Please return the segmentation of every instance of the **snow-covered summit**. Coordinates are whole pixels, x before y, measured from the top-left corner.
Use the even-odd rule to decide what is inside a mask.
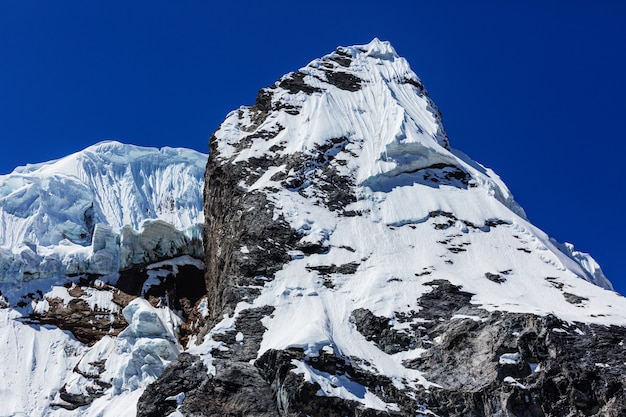
[[[439,110],[429,97],[421,81],[411,69],[406,59],[399,57],[390,44],[374,39],[370,44],[339,48],[334,52],[313,61],[296,72],[289,73],[259,96],[260,101],[252,110],[283,110],[261,118],[258,113],[249,114],[243,108],[230,114],[216,135],[219,140],[218,150],[223,159],[236,155],[234,162],[269,154],[286,155],[303,152],[310,153],[330,139],[351,138],[350,148],[358,147],[360,152],[338,156],[346,161],[344,171],[350,171],[358,184],[368,184],[374,188],[384,187],[389,178],[433,167],[446,168],[450,175],[467,176],[469,186],[481,185],[517,214],[524,217],[523,211],[515,202],[510,192],[497,175],[450,148]],[[238,142],[252,130],[267,136],[266,142],[257,142],[248,147],[236,150]]]
[[[307,66],[284,76],[272,86],[260,91],[255,105],[231,112],[215,134],[215,155],[219,160],[237,163],[274,159],[277,164],[258,176],[258,169],[244,180],[249,191],[264,189],[275,190],[276,178],[288,178],[281,183],[289,190],[308,195],[324,194],[323,190],[315,190],[315,170],[330,162],[325,174],[348,179],[344,185],[353,186],[349,193],[353,201],[348,211],[366,211],[392,226],[420,221],[435,212],[454,213],[465,223],[481,225],[493,219],[534,229],[502,180],[491,170],[474,161],[462,152],[451,148],[442,123],[441,114],[407,61],[396,53],[390,43],[375,39],[368,44],[337,48],[334,52],[312,61]],[[560,260],[556,263],[573,268],[577,275],[605,288],[613,288],[588,254],[563,250],[540,231],[543,245]],[[311,159],[307,166],[299,169],[289,162],[295,157]],[[269,196],[283,206],[295,196],[290,192],[283,197]],[[294,220],[294,226],[301,231],[303,219]]]
[[[95,224],[103,223],[117,228],[127,224],[136,230],[145,219],[162,219],[180,230],[203,222],[201,206],[202,196],[202,177],[207,156],[193,150],[176,148],[145,148],[112,141],[105,141],[55,161],[18,167],[10,174],[0,176],[0,247],[13,247],[25,241],[41,245],[55,245],[65,239],[78,244],[89,244]]]

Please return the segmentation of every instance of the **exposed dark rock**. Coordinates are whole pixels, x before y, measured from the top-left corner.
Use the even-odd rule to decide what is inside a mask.
[[[354,75],[346,72],[338,71],[327,71],[326,74],[327,81],[331,84],[343,90],[349,91],[353,92],[361,89],[361,83],[364,81]]]
[[[508,225],[512,222],[499,219],[487,219],[484,224],[488,227],[496,227],[500,225]]]
[[[271,179],[275,181],[280,181],[284,187],[297,191],[302,195],[316,201],[334,211],[338,211],[342,214],[349,215],[343,208],[357,200],[353,191],[354,186],[353,179],[338,172],[337,166],[341,160],[334,157],[344,150],[349,141],[346,137],[328,139],[324,144],[317,146],[312,155],[304,155],[300,153],[296,153],[279,162],[274,162],[273,167],[283,163],[287,166],[283,171],[273,175]]]
[[[412,79],[407,77],[403,79],[403,82],[407,84],[410,84],[414,86],[421,92],[425,91],[425,88],[422,83],[418,80]]]
[[[257,94],[256,98],[255,103],[252,107],[251,110],[258,112],[263,113],[267,115],[272,109],[272,93],[267,89],[260,89]],[[258,125],[263,121],[261,120],[254,121]]]
[[[350,263],[341,265],[338,266],[333,264],[331,265],[307,266],[306,269],[312,271],[318,271],[322,276],[326,276],[337,273],[350,275],[355,273],[358,269],[359,263]]]
[[[314,87],[304,81],[306,74],[299,72],[295,72],[284,78],[278,84],[278,86],[288,91],[292,94],[295,94],[301,91],[309,95],[315,92],[322,92],[322,90],[316,87]]]
[[[418,302],[422,309],[420,312],[420,317],[430,320],[449,319],[453,314],[457,313],[460,308],[466,306],[470,306],[470,301],[473,295],[467,292],[461,291],[459,286],[456,286],[445,280],[435,280],[425,283],[425,285],[433,286],[433,290],[422,295]]]
[[[176,405],[165,399],[183,392],[187,398],[194,398],[194,393],[206,384],[209,377],[207,369],[200,358],[183,352],[177,359],[170,363],[161,376],[156,382],[148,386],[139,400],[137,406],[137,417],[160,417],[165,416],[176,410]],[[203,398],[199,397],[193,402],[200,406],[206,402]]]
[[[241,164],[223,165],[218,159],[218,152],[214,138],[211,142],[211,156],[208,161],[205,185],[205,220],[207,224],[204,234],[206,267],[205,282],[209,293],[210,313],[212,319],[221,318],[224,313],[232,314],[235,305],[242,299],[254,299],[258,294],[258,286],[267,280],[271,280],[276,272],[290,259],[287,248],[296,246],[299,237],[283,219],[273,219],[273,206],[261,192],[246,193],[238,183],[249,175]],[[249,252],[241,253],[242,246],[248,248]]]
[[[375,387],[379,388],[377,393],[388,402],[397,403],[404,399],[401,393],[396,390],[390,380],[383,376],[371,374],[352,367],[346,359],[321,351],[319,356],[305,358],[303,352],[297,348],[287,350],[268,350],[257,360],[256,365],[267,382],[268,381],[275,396],[280,416],[306,417],[304,416],[319,417],[333,416],[342,417],[347,415],[361,417],[404,416],[411,408],[412,403],[402,412],[380,411],[365,408],[357,402],[334,397],[320,396],[316,393],[321,389],[317,383],[306,382],[301,375],[290,371],[296,367],[292,364],[294,360],[304,361],[313,368],[332,375],[346,376],[356,383],[369,388],[375,393]]]
[[[63,299],[46,297],[48,308],[40,312],[34,312],[23,322],[33,324],[43,324],[52,325],[71,332],[77,340],[91,346],[106,335],[115,336],[128,325],[121,312],[121,308],[125,307],[129,301],[136,297],[113,297],[114,302],[122,300],[126,303],[118,304],[119,308],[117,312],[111,312],[103,306],[96,306],[92,309],[83,297],[87,295],[86,288],[96,288],[102,291],[118,292],[115,287],[100,282],[96,285],[97,276],[86,276],[78,280],[77,284],[67,283],[68,295],[74,297],[66,303]],[[33,293],[31,298],[40,300],[44,298],[42,292],[37,297]]]
[[[581,304],[585,301],[588,301],[588,298],[580,296],[566,292],[564,292],[563,295],[567,302],[568,302],[572,304]]]
[[[389,318],[375,316],[372,312],[366,309],[361,308],[352,311],[352,318],[359,332],[365,336],[367,340],[373,341],[381,350],[388,354],[392,354],[407,350],[411,347],[415,347],[415,343],[409,335],[400,332],[393,329],[389,323]]]
[[[564,284],[558,281],[557,282],[558,278],[554,277],[546,277],[545,279],[552,285],[556,288],[558,289],[562,289],[564,286]]]
[[[64,386],[59,391],[59,396],[63,403],[59,403],[53,404],[57,407],[60,407],[68,410],[72,410],[76,409],[80,407],[91,403],[95,397],[94,396],[68,393]]]
[[[181,411],[188,416],[265,416],[269,417],[278,415],[273,395],[267,382],[263,379],[258,370],[251,362],[256,359],[262,337],[265,329],[261,323],[262,319],[273,312],[273,307],[267,306],[241,311],[236,319],[235,330],[213,336],[214,340],[223,342],[229,347],[226,351],[213,350],[213,365],[215,369],[215,375],[210,375],[200,359],[184,353],[167,368],[160,378],[145,391],[138,404],[139,416],[155,416],[166,415],[173,410],[171,403],[165,399],[181,392],[185,393]],[[237,341],[237,333],[242,333],[242,339]],[[191,371],[193,376],[188,376]],[[179,383],[184,378],[184,383]]]
[[[351,54],[347,52],[340,48],[338,48],[335,52],[335,54],[329,58],[331,60],[335,62],[344,67],[348,67],[350,66],[352,62],[352,58]]]
[[[450,252],[455,253],[465,252],[467,250],[460,247],[449,247],[447,248]]]
[[[626,339],[626,328],[579,324],[571,325],[551,316],[541,317],[530,314],[499,312],[488,313],[469,303],[471,295],[444,281],[434,281],[435,289],[420,298],[419,303],[423,309],[404,319],[428,319],[427,323],[421,322],[415,337],[438,342],[421,345],[428,348],[422,357],[404,364],[424,372],[427,379],[442,386],[417,393],[418,403],[428,405],[427,409],[441,416],[552,416],[573,415],[618,416],[626,405],[624,386],[626,378],[621,371],[625,350],[622,342]],[[455,314],[469,317],[450,320]]]
[[[491,281],[499,284],[505,282],[506,282],[506,278],[503,277],[499,274],[495,274],[488,272],[484,274],[487,279]]]

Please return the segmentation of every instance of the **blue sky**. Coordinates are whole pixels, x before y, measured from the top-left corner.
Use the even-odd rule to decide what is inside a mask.
[[[625,182],[623,174],[626,124],[626,3],[618,1],[576,2],[528,2],[514,6],[503,2],[367,1],[266,2],[166,1],[41,1],[3,0],[0,9],[0,175],[10,172],[15,166],[58,158],[107,138],[148,146],[184,146],[207,152],[209,137],[230,110],[253,102],[258,89],[272,84],[277,78],[342,45],[365,43],[376,37],[391,41],[398,52],[407,58],[441,110],[452,145],[494,170],[502,177],[534,223],[559,241],[572,241],[578,249],[592,253],[619,291],[626,294],[626,277],[622,263],[626,222],[622,219]]]

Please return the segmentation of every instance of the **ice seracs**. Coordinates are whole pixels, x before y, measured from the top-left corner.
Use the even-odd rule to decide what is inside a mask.
[[[207,155],[187,149],[165,148],[147,148],[106,141],[56,161],[19,167],[11,174],[0,176],[0,315],[4,357],[0,372],[4,376],[0,388],[1,414],[39,416],[135,416],[135,404],[144,388],[158,377],[169,362],[176,358],[181,350],[181,328],[194,302],[204,294],[202,285],[193,288],[193,279],[202,280],[203,262],[202,234],[203,226],[202,199],[203,176]]]
[[[167,254],[142,255],[161,243],[161,250],[201,256],[203,174],[207,156],[193,150],[170,148],[144,148],[112,141],[105,141],[56,161],[18,167],[11,174],[0,176],[0,280],[47,278],[80,273],[111,274],[134,263],[139,263]]]
[[[0,230],[0,241],[4,247],[13,247],[25,241],[44,246],[59,243],[63,238],[79,244],[90,241],[93,227],[99,222],[118,228],[127,225],[137,230],[143,220],[160,218],[181,230],[202,223],[201,194],[202,175],[207,156],[193,150],[168,148],[144,148],[112,141],[106,141],[56,161],[18,167],[12,173],[0,176],[0,218],[3,226]]]

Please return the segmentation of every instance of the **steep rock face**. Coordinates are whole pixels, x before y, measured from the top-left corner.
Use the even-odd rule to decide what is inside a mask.
[[[388,43],[375,40],[369,44],[338,49],[260,91],[255,105],[231,112],[213,136],[205,183],[205,259],[210,318],[196,341],[138,400],[138,416],[157,416],[177,411],[186,416],[389,416],[507,416],[618,415],[624,408],[624,349],[626,300],[608,289],[610,284],[589,256],[560,245],[529,223],[506,187],[493,172],[451,148],[438,111],[419,80]],[[195,370],[192,385],[186,381],[190,367]]]

